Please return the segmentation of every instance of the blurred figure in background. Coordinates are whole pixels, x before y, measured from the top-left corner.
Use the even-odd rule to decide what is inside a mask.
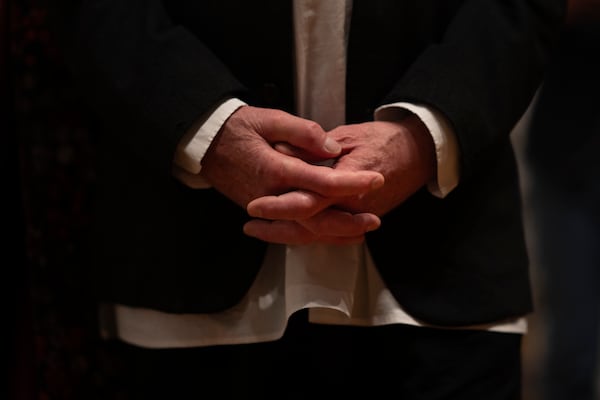
[[[540,369],[539,392],[543,400],[566,399],[598,399],[597,388],[598,342],[600,335],[600,201],[600,97],[600,0],[570,0],[569,5],[569,16],[561,44],[534,106],[525,156],[530,173],[530,192],[534,241],[532,250],[538,261],[541,299],[540,314],[544,332]]]

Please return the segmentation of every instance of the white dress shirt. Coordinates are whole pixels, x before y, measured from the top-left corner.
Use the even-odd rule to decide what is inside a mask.
[[[248,343],[274,340],[283,336],[289,315],[300,309],[309,308],[309,320],[315,323],[353,325],[378,325],[398,323],[420,326],[430,326],[409,316],[396,301],[381,279],[366,245],[331,246],[322,244],[291,246],[270,244],[263,264],[250,290],[239,304],[224,312],[207,314],[171,314],[149,309],[118,305],[114,308],[116,335],[126,342],[145,347],[162,348]],[[324,129],[328,130],[345,123],[345,94],[346,50],[352,4],[351,0],[294,0],[294,19],[296,62],[297,115],[319,122]],[[427,185],[432,195],[443,197],[458,184],[458,147],[450,125],[440,113],[433,109],[418,104],[398,103],[384,106],[376,110],[374,118],[380,120],[399,120],[409,112],[418,115],[428,128],[435,142],[438,169],[437,180]],[[207,118],[201,120],[181,142],[174,160],[174,175],[186,185],[199,189],[208,187],[200,174],[202,157],[219,129],[231,114],[246,103],[234,98],[221,103]],[[465,327],[511,333],[525,333],[526,318],[486,325]],[[197,254],[200,265],[202,254]]]

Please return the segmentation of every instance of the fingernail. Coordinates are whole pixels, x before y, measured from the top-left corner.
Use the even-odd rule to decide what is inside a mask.
[[[327,137],[325,142],[324,144],[324,148],[327,152],[336,154],[340,152],[341,150],[341,146],[338,142],[333,139],[329,137]]]
[[[372,221],[366,228],[366,232],[374,231],[380,227],[380,222],[378,221]]]
[[[372,189],[376,189],[382,187],[384,183],[384,180],[382,176],[376,176],[371,182],[371,187]]]
[[[379,224],[371,224],[373,225],[369,225],[366,229],[366,232],[369,232],[377,230],[379,228]]]

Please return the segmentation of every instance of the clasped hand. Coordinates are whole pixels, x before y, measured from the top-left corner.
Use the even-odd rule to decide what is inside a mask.
[[[380,217],[401,203],[435,175],[435,152],[432,139],[418,118],[408,117],[399,122],[376,121],[338,127],[326,133],[317,123],[278,110],[243,106],[230,117],[214,140],[202,161],[202,175],[219,191],[247,210],[252,219],[244,225],[244,233],[271,243],[294,244],[322,243],[335,244],[350,244],[364,241],[365,233],[378,228],[381,223]],[[327,160],[331,165],[321,165]]]

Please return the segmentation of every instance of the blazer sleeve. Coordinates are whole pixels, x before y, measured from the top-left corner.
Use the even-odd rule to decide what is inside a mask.
[[[74,39],[68,47],[70,64],[94,115],[100,116],[103,126],[102,135],[112,135],[109,139],[126,151],[138,162],[147,163],[147,168],[157,168],[170,172],[176,147],[181,138],[194,121],[226,97],[231,97],[244,91],[244,87],[212,52],[191,33],[181,26],[173,23],[160,0],[84,0],[77,3],[72,19],[72,35]]]
[[[542,79],[545,65],[562,26],[566,6],[564,0],[472,0],[464,2],[457,10],[439,42],[429,45],[414,62],[384,101],[388,102],[410,101],[429,105],[441,111],[450,121],[456,133],[461,153],[461,181],[467,180],[477,168],[480,162],[485,162],[499,141],[506,140],[513,127],[526,109]]]

